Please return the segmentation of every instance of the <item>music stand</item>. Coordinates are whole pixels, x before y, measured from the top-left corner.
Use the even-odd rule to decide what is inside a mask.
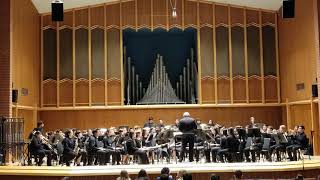
[[[260,137],[261,135],[260,129],[258,128],[249,128],[248,131],[248,137]]]
[[[243,139],[244,140],[246,136],[246,130],[242,128],[238,128],[235,130],[237,130],[239,137],[239,139]]]

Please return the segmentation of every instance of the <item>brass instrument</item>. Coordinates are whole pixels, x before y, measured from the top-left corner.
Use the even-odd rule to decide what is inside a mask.
[[[74,153],[77,155],[79,153],[80,149],[78,141],[78,138],[75,136],[73,137],[75,141]]]
[[[53,150],[53,148],[51,144],[50,144],[48,139],[42,135],[40,137],[42,144],[44,144],[48,149]]]

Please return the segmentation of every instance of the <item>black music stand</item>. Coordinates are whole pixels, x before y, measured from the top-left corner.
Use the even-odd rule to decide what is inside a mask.
[[[255,137],[253,138],[257,137],[260,137],[261,135],[260,129],[258,128],[249,128],[248,131],[248,137]]]

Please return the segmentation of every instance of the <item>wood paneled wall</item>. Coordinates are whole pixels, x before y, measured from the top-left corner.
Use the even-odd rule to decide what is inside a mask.
[[[279,43],[281,82],[281,94],[282,102],[285,102],[287,97],[290,101],[308,100],[311,96],[311,85],[316,83],[317,71],[316,63],[318,59],[316,52],[316,31],[315,27],[317,26],[315,19],[317,16],[316,8],[314,8],[314,0],[307,1],[301,0],[296,0],[295,18],[289,19],[282,19],[280,14],[278,19]],[[295,85],[299,83],[304,83],[304,90],[297,90]]]
[[[210,119],[220,124],[228,126],[247,125],[250,117],[254,116],[258,122],[266,123],[277,127],[282,123],[281,116],[281,107],[237,107],[235,108],[170,108],[148,109],[125,109],[103,110],[79,110],[71,111],[73,110],[65,111],[40,111],[40,119],[43,120],[46,125],[45,130],[51,130],[63,128],[77,128],[81,129],[127,125],[131,126],[138,125],[142,126],[150,116],[154,117],[157,123],[160,118],[167,124],[173,124],[176,119],[182,119],[182,113],[186,111],[190,112],[191,116],[195,118],[199,118],[206,123]]]
[[[42,41],[41,100],[41,107],[81,106],[108,105],[123,105],[124,99],[123,51],[122,42],[122,30],[126,29],[139,30],[145,28],[153,30],[157,28],[167,29],[178,28],[183,30],[187,28],[193,28],[197,29],[198,89],[199,104],[242,103],[280,103],[279,78],[277,48],[277,17],[275,12],[212,3],[203,1],[185,0],[178,0],[172,5],[169,0],[127,0],[65,11],[65,18],[63,22],[51,22],[51,14],[43,14],[41,24]],[[177,16],[171,16],[175,7]],[[99,46],[95,39],[103,40]],[[101,72],[100,76],[96,76],[95,72]],[[101,31],[100,36],[97,31]]]
[[[39,103],[40,77],[40,22],[40,16],[37,11],[32,2],[28,0],[24,0],[22,1],[12,1],[12,9],[13,11],[12,18],[12,81],[13,89],[18,89],[19,91],[18,104],[20,105],[38,107]],[[22,95],[22,87],[28,91],[28,94]]]
[[[11,54],[11,28],[10,24],[11,18],[11,5],[10,0],[3,0],[2,3],[0,10],[0,19],[1,23],[0,34],[1,41],[0,46],[0,80],[0,116],[11,116],[12,112],[11,105],[11,68],[10,70],[11,64],[10,58]]]
[[[12,117],[20,117],[24,118],[24,124],[25,136],[27,139],[27,135],[36,125],[38,116],[37,109],[40,99],[40,54],[41,50],[40,39],[40,16],[33,4],[30,0],[24,0],[20,1],[11,1],[12,17],[11,23],[12,25],[12,52],[11,56],[12,68],[12,88],[17,89],[19,93],[17,105],[14,105],[12,109],[13,113]],[[28,93],[22,93],[22,89]]]

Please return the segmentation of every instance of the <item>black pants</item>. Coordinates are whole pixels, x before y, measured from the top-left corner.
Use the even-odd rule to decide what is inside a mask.
[[[89,151],[88,154],[88,165],[93,165],[93,163],[96,165],[101,164],[101,165],[105,164],[106,158],[106,152],[103,150],[99,150],[97,151]]]
[[[286,149],[287,152],[290,160],[293,161],[297,161],[297,150],[301,149],[303,147],[300,145],[290,145],[292,146],[288,146]]]
[[[73,152],[64,152],[63,155],[63,159],[67,166],[70,166],[70,161],[74,159],[76,156],[77,155]]]
[[[191,162],[193,161],[194,153],[194,148],[195,136],[192,134],[184,134],[182,137],[182,148],[180,157],[180,161],[182,161],[185,156],[186,150],[187,145],[189,145],[189,161]]]
[[[274,151],[276,152],[277,160],[277,161],[281,161],[281,157],[280,153],[281,151],[285,151],[286,147],[285,144],[277,144],[270,147],[270,156]]]
[[[251,147],[248,147],[243,150],[243,151],[245,155],[247,163],[248,162],[253,161],[251,162],[256,162],[256,155],[257,153],[259,157],[260,153],[260,151],[259,147],[255,146]],[[251,159],[250,159],[249,155],[250,156],[251,153]]]
[[[210,163],[211,161],[210,156],[210,152],[212,155],[212,162],[217,162],[217,152],[222,148],[218,147],[212,147],[214,148],[204,150],[205,155],[206,159],[206,162]]]
[[[146,151],[139,149],[140,150],[136,150],[133,155],[137,156],[141,160],[141,164],[149,164],[149,162]]]
[[[38,167],[39,166],[43,165],[42,164],[43,159],[46,155],[47,157],[47,166],[51,166],[52,164],[52,156],[53,152],[51,150],[47,150],[43,149],[42,150],[38,150],[34,152],[35,155],[39,157]]]
[[[229,149],[220,149],[222,148],[218,149],[217,154],[218,155],[221,162],[225,162],[224,157],[226,157],[226,155],[229,151]]]

